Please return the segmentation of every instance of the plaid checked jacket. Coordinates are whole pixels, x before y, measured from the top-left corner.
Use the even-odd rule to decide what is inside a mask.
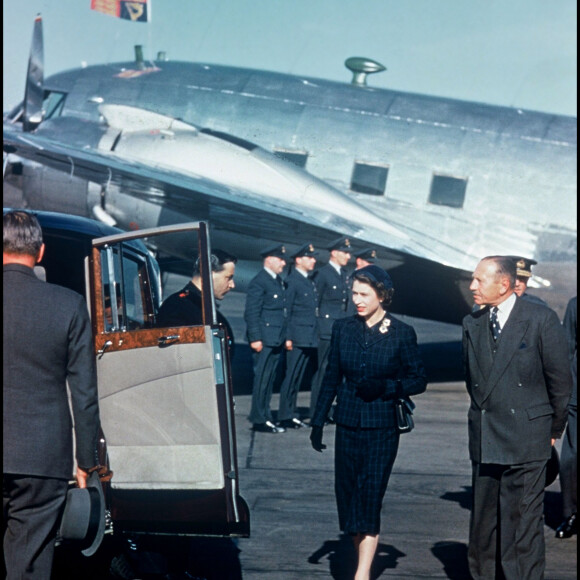
[[[332,403],[336,397],[335,423],[351,427],[380,428],[395,425],[394,403],[397,380],[401,381],[403,393],[407,395],[420,394],[426,390],[426,373],[418,350],[416,334],[412,327],[389,315],[385,316],[392,321],[387,332],[381,333],[378,324],[368,330],[363,319],[356,315],[335,321],[332,332],[329,360],[311,425],[323,426]],[[384,395],[370,402],[365,402],[356,392],[369,384],[383,390]]]

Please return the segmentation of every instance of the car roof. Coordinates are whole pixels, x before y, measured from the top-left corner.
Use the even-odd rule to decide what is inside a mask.
[[[26,211],[35,215],[38,219],[40,224],[43,229],[49,229],[60,230],[68,232],[74,232],[92,239],[95,238],[122,233],[123,230],[110,226],[91,218],[62,213],[39,210],[34,210],[22,208],[3,208],[3,212],[14,211]]]

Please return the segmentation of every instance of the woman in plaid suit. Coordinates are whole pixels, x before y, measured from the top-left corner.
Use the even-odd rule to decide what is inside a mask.
[[[352,536],[358,556],[358,565],[355,580],[368,580],[373,559],[378,545],[382,502],[398,449],[399,435],[396,426],[394,402],[399,381],[404,395],[416,395],[426,390],[426,374],[418,351],[416,334],[413,328],[388,314],[385,308],[390,304],[394,290],[391,279],[387,272],[374,264],[358,269],[353,275],[352,298],[358,314],[338,320],[333,325],[328,365],[312,420],[311,440],[314,450],[321,451],[326,447],[322,442],[322,431],[329,410],[336,397],[334,417],[336,424],[335,455],[335,490],[341,531]]]

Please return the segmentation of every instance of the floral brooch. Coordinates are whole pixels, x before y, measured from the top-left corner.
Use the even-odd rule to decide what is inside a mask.
[[[387,333],[388,332],[391,321],[390,319],[385,317],[382,322],[379,328],[379,332],[383,334]]]

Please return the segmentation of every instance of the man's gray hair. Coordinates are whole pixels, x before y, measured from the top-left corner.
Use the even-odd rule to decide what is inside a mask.
[[[516,265],[512,258],[508,256],[494,255],[483,258],[483,260],[495,262],[496,268],[496,276],[506,276],[509,281],[509,285],[512,290],[515,286],[517,269],[516,270]]]

